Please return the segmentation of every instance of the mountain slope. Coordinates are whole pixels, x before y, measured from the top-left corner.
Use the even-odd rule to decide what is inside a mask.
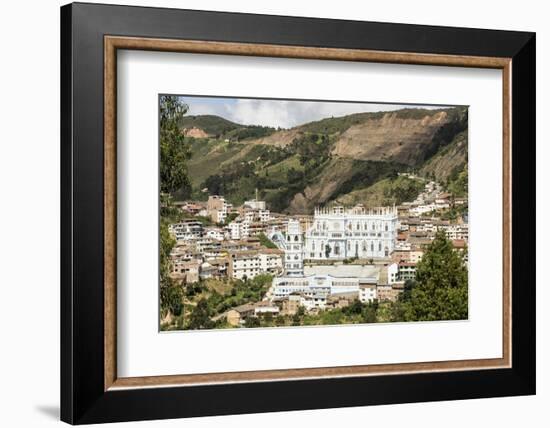
[[[420,175],[433,178],[441,182],[445,182],[454,171],[463,169],[463,168],[467,163],[467,149],[468,144],[467,131],[463,131],[457,134],[451,143],[443,148],[427,161],[423,165],[419,171]]]
[[[201,139],[189,139],[193,155],[188,165],[195,198],[204,198],[208,195],[199,191],[206,187],[209,194],[222,194],[231,202],[237,205],[252,196],[256,187],[273,211],[295,213],[308,213],[317,205],[322,205],[336,200],[345,204],[362,203],[368,205],[402,200],[414,195],[417,186],[400,178],[396,180],[397,172],[415,170],[425,177],[435,177],[442,182],[466,163],[467,149],[467,107],[440,109],[408,108],[396,111],[352,114],[347,116],[328,118],[286,130],[258,127],[244,127],[214,116],[195,116],[182,122],[187,125],[199,128],[216,137]],[[245,138],[234,137],[244,129],[248,132]]]

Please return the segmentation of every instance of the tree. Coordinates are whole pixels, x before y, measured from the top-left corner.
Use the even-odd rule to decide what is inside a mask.
[[[279,248],[262,232],[257,235],[257,237],[259,240],[261,245],[267,248],[275,249]]]
[[[422,259],[417,266],[415,285],[410,291],[410,298],[402,301],[402,315],[405,321],[421,321],[466,319],[468,315],[468,275],[462,254],[454,250],[451,242],[447,240],[444,232],[440,231],[427,249]]]
[[[189,108],[179,97],[173,96],[161,96],[160,101],[160,189],[161,193],[169,194],[179,191],[185,195],[189,195],[191,191],[191,186],[187,171],[186,161],[191,157],[191,151],[179,127],[179,123]]]
[[[212,328],[214,324],[210,318],[210,313],[207,301],[205,299],[201,299],[197,304],[191,314],[189,321],[188,329],[207,329]]]
[[[251,328],[260,327],[261,325],[259,318],[252,316],[250,316],[245,319],[245,327],[247,328]]]
[[[181,314],[182,306],[183,291],[180,285],[170,277],[171,266],[170,253],[175,244],[175,240],[170,234],[166,222],[161,221],[160,228],[160,249],[159,260],[160,264],[159,268],[160,274],[160,297],[161,317],[165,317],[169,313],[178,316]]]

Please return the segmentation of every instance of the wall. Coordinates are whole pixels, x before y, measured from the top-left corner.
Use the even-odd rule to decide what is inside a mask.
[[[1,424],[10,427],[23,426],[41,427],[58,425],[59,369],[59,270],[59,6],[63,3],[56,0],[28,1],[22,2],[4,2],[0,16],[0,30],[2,34],[0,172],[3,207],[0,222],[0,323],[2,334],[2,351],[0,355],[0,371],[2,403]],[[550,168],[543,168],[549,158],[548,131],[540,126],[549,113],[545,97],[549,95],[548,68],[550,34],[543,2],[533,0],[486,2],[467,0],[457,2],[396,0],[389,2],[360,2],[352,0],[304,2],[285,0],[264,2],[239,0],[139,1],[119,0],[124,3],[201,9],[444,25],[537,31],[538,69],[538,218],[539,226],[548,207],[548,193],[541,184],[550,182]],[[538,396],[329,410],[194,419],[185,422],[187,427],[210,427],[214,426],[243,427],[317,426],[322,427],[349,425],[357,426],[458,427],[491,425],[505,428],[526,425],[541,426],[548,416],[542,407],[550,401],[549,369],[543,362],[549,358],[549,314],[543,312],[542,302],[548,302],[549,294],[538,274]],[[548,228],[539,227],[538,265],[550,256],[540,243],[550,240]],[[161,421],[139,426],[181,426],[182,421]]]

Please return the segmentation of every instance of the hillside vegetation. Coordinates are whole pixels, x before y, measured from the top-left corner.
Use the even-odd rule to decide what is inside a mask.
[[[310,212],[314,206],[336,201],[347,204],[363,203],[368,206],[402,202],[414,199],[421,189],[421,183],[397,176],[397,172],[414,171],[427,178],[435,178],[451,186],[458,180],[457,188],[463,188],[465,166],[467,162],[467,107],[432,109],[408,108],[396,111],[353,114],[348,116],[328,118],[286,130],[240,125],[216,116],[185,116],[180,123],[181,128],[198,128],[209,134],[209,138],[185,138],[190,141],[191,157],[187,162],[193,198],[204,199],[210,194],[222,194],[232,203],[239,204],[253,195],[256,188],[272,210],[296,214]],[[181,195],[174,192],[176,200]]]
[[[217,139],[243,140],[263,137],[271,134],[277,130],[275,128],[253,125],[241,125],[230,121],[221,117],[213,115],[199,115],[197,116],[185,116],[181,119],[179,124],[181,128],[198,128],[202,130],[208,135]]]

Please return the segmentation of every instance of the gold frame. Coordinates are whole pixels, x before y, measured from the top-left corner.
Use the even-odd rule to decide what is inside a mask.
[[[511,368],[511,268],[511,185],[512,181],[511,158],[511,58],[446,55],[309,47],[185,40],[105,36],[104,41],[104,390],[130,388],[245,382],[315,378],[359,376],[484,369]],[[272,57],[389,63],[451,66],[501,69],[503,74],[503,323],[502,327],[503,341],[502,358],[372,365],[217,373],[119,378],[116,373],[116,146],[116,53],[119,49]]]

